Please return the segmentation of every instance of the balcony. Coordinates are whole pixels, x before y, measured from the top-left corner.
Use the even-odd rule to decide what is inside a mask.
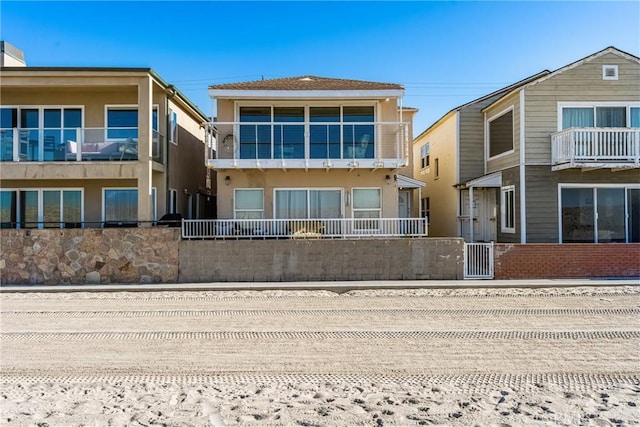
[[[70,162],[93,161],[127,161],[138,160],[138,128],[73,128],[69,129],[61,128],[1,128],[0,133],[0,161],[7,162]],[[164,136],[153,130],[152,139],[152,157],[154,161],[163,162],[163,144]]]
[[[427,237],[427,220],[423,218],[327,218],[325,219],[229,219],[213,220],[203,219],[191,220],[183,219],[182,224],[182,237],[186,239],[303,239],[370,238],[405,237]]]
[[[293,123],[271,122],[249,123],[243,122],[214,123],[215,141],[208,151],[207,166],[214,169],[283,169],[357,169],[399,168],[408,165],[409,136],[407,123],[377,122],[356,123],[352,122],[297,122]]]
[[[640,168],[639,146],[640,140],[640,129],[636,128],[570,128],[551,135],[552,153],[552,170],[561,170],[571,168],[582,168],[586,169],[607,168],[615,169],[624,168]]]

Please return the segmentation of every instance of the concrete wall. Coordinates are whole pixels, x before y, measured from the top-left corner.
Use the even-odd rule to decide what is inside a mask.
[[[176,282],[178,278],[178,249],[179,229],[161,228],[115,228],[111,229],[66,229],[0,230],[0,284],[43,284],[48,285],[94,283],[153,283]]]
[[[180,282],[279,281],[394,280],[449,279],[461,279],[463,274],[463,241],[459,239],[364,239],[360,240],[283,240],[245,241],[180,241]]]
[[[571,278],[608,277],[640,277],[640,244],[495,244],[495,279]]]

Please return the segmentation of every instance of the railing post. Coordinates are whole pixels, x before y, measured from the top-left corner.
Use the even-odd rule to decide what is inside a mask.
[[[14,160],[16,162],[20,160],[19,153],[20,146],[19,137],[19,133],[18,128],[13,128],[13,158],[13,162]]]

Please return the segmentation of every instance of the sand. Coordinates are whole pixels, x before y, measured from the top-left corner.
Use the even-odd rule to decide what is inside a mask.
[[[331,426],[372,425],[578,425],[595,426],[640,425],[640,287],[634,286],[531,289],[362,290],[338,294],[326,291],[45,293],[0,293],[0,425],[283,425]]]

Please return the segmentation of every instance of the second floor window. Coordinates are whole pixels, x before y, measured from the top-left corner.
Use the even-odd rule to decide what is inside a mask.
[[[430,166],[430,144],[428,143],[421,147],[421,169],[424,169]]]
[[[248,106],[239,108],[240,133],[239,142],[239,155],[241,159],[303,159],[308,157],[315,159],[343,159],[374,158],[375,116],[373,106],[328,106],[324,107],[276,106]]]
[[[630,107],[622,106],[597,106],[575,107],[562,107],[562,129],[573,128],[591,128],[595,127],[604,128],[640,127],[640,107]]]
[[[138,135],[138,108],[134,106],[132,107],[107,107],[107,115],[106,119],[107,135],[107,139],[125,139],[130,138],[137,141]],[[154,107],[152,113],[152,130],[158,131],[158,112],[157,107]]]
[[[514,150],[513,131],[513,111],[511,110],[488,122],[489,130],[489,157],[492,157]]]

